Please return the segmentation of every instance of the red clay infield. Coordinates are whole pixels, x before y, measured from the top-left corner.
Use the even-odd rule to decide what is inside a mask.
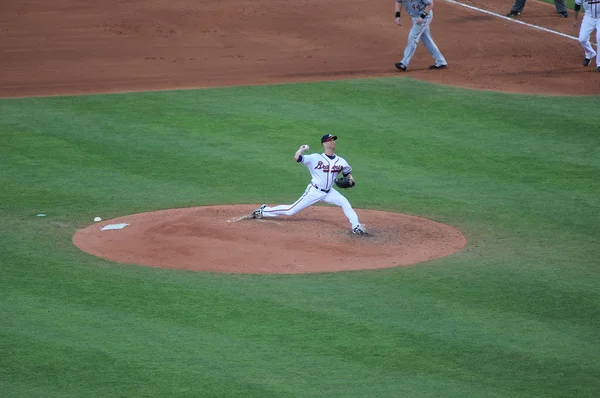
[[[190,88],[398,75],[392,63],[399,61],[405,45],[409,26],[407,17],[402,28],[394,24],[393,1],[335,0],[308,0],[302,1],[258,0],[247,3],[229,0],[108,0],[100,1],[54,0],[0,1],[0,97]],[[565,95],[600,95],[600,75],[593,66],[582,67],[584,54],[577,41],[469,9],[441,0],[437,0],[431,29],[434,38],[450,64],[450,68],[443,71],[428,71],[432,60],[421,45],[405,76],[448,85],[503,91]],[[565,19],[558,16],[553,5],[529,0],[520,21],[556,30],[574,38],[579,30],[572,26],[572,18]],[[464,0],[468,4],[504,15],[511,8],[512,0]]]
[[[394,25],[392,1],[370,2],[355,0],[309,0],[305,1],[259,0],[244,4],[229,0],[107,0],[98,2],[30,0],[26,2],[5,1],[0,3],[0,97],[15,97],[190,88],[391,76],[399,75],[392,65],[401,58],[409,27],[407,17],[403,28]],[[350,235],[340,208],[314,207],[292,218],[273,221],[228,223],[223,220],[250,207],[197,208],[128,216],[132,223],[124,229],[99,235],[97,223],[78,232],[73,239],[80,248],[113,261],[178,268],[233,272],[269,272],[292,273],[344,270],[405,265],[451,254],[465,246],[464,236],[450,227],[424,219],[359,209],[359,215],[375,234],[365,239]],[[446,70],[430,71],[427,67],[433,62],[423,47],[419,47],[408,72],[401,76],[447,85],[520,93],[562,95],[600,95],[600,75],[593,65],[585,69],[582,65],[584,54],[574,37],[579,33],[570,19],[559,18],[552,5],[529,0],[520,21],[562,32],[567,38],[446,2],[437,0],[431,33],[451,66]],[[464,3],[504,15],[513,1],[485,0]]]

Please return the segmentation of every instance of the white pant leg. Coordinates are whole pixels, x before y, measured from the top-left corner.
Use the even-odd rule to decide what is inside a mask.
[[[582,21],[578,39],[580,44],[585,52],[585,58],[592,59],[596,54],[590,42],[590,36],[593,30],[596,28],[595,23],[596,22],[594,18],[589,17],[589,15],[585,14]],[[598,39],[598,32],[597,37]]]
[[[324,199],[327,194],[314,188],[309,184],[307,188],[301,197],[297,201],[290,205],[280,205],[272,207],[267,206],[262,213],[263,217],[276,217],[282,215],[290,216],[296,214],[306,208]]]
[[[428,26],[421,36],[421,40],[424,45],[433,58],[436,66],[444,65],[448,65],[446,60],[433,40],[431,33],[430,27]]]
[[[597,48],[600,48],[600,18],[596,18],[595,20],[596,36],[596,40]],[[600,62],[598,59],[598,57],[596,57],[596,61],[597,67],[600,67]]]
[[[353,209],[348,200],[339,192],[332,188],[323,200],[326,204],[327,203],[335,205],[340,206],[351,224],[352,228],[356,228],[359,224],[359,220],[356,213]]]

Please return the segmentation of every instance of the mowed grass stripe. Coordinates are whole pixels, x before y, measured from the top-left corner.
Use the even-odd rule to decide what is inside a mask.
[[[186,396],[593,396],[600,386],[599,289],[598,195],[599,147],[595,129],[600,116],[563,111],[573,105],[570,98],[499,94],[442,87],[402,78],[184,91],[8,100],[0,100],[0,216],[0,335],[0,395],[14,396]],[[338,152],[352,164],[358,187],[345,193],[356,208],[384,209],[427,217],[457,226],[470,241],[462,253],[413,267],[360,272],[291,276],[245,276],[181,272],[113,264],[78,251],[69,238],[98,214],[104,218],[157,209],[225,203],[292,203],[304,189],[309,174],[291,158],[298,145],[308,143],[315,151],[325,131],[339,135]],[[599,109],[600,98],[592,97],[586,103]]]

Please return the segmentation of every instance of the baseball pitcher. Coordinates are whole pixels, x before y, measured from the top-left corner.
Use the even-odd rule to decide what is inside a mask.
[[[309,149],[309,145],[302,145],[296,152],[293,159],[307,167],[311,175],[311,181],[302,195],[297,201],[290,205],[282,205],[270,207],[265,204],[251,214],[249,218],[276,217],[282,215],[290,216],[296,214],[306,208],[319,202],[324,202],[341,207],[351,225],[353,233],[359,235],[367,234],[366,228],[359,223],[358,217],[347,199],[332,186],[335,185],[341,188],[349,188],[355,185],[351,172],[352,168],[343,158],[335,154],[336,141],[338,137],[331,134],[326,134],[320,139],[325,153],[315,153],[308,155],[303,154]],[[341,179],[336,179],[340,173],[345,177]]]

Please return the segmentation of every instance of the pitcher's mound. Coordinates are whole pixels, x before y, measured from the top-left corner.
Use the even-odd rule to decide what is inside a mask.
[[[83,251],[116,262],[148,266],[211,272],[292,274],[385,268],[409,265],[449,255],[461,250],[467,244],[464,236],[453,227],[427,219],[402,214],[369,210],[357,210],[361,223],[365,224],[370,234],[366,236],[358,236],[351,233],[350,225],[339,207],[313,206],[291,217],[265,218],[258,220],[238,218],[243,215],[249,214],[260,205],[228,205],[174,209],[129,215],[93,224],[77,232],[73,238],[73,243]]]

